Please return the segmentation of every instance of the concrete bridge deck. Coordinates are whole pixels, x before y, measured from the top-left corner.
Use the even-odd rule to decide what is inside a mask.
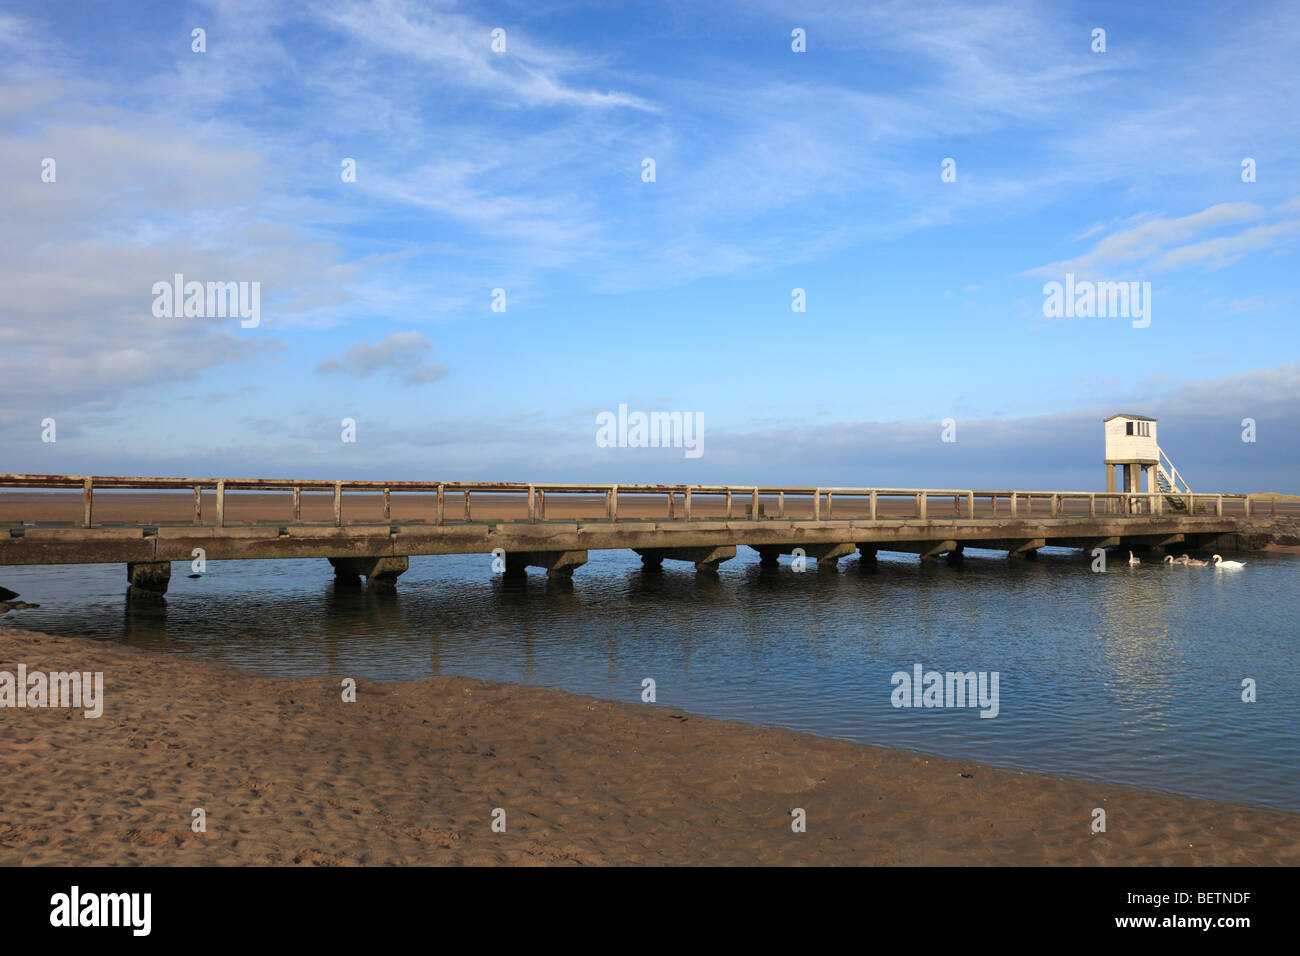
[[[594,549],[633,549],[648,567],[678,559],[706,569],[735,556],[737,546],[752,547],[767,564],[798,549],[825,569],[855,551],[872,560],[878,550],[916,553],[924,560],[958,560],[966,547],[1000,550],[1031,559],[1040,547],[1197,551],[1224,547],[1225,537],[1247,530],[1253,507],[1245,496],[989,490],[383,482],[134,478],[78,476],[0,475],[0,564],[125,563],[133,586],[164,592],[173,561],[290,558],[329,558],[339,579],[392,586],[412,555],[502,552],[508,575],[536,566],[556,575],[570,575]]]

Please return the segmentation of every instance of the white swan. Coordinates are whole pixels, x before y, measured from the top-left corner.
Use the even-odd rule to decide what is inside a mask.
[[[1245,566],[1245,562],[1233,561],[1224,561],[1219,554],[1213,554],[1212,559],[1216,569],[1239,569]]]
[[[1184,565],[1191,567],[1204,567],[1208,565],[1208,562],[1192,558],[1185,554],[1180,560]]]
[[[1131,566],[1136,566],[1141,564],[1140,559],[1134,556],[1132,551],[1130,551],[1128,564]]]

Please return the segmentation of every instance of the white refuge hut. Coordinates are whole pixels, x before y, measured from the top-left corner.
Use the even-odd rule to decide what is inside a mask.
[[[1119,413],[1105,420],[1105,447],[1106,491],[1116,492],[1116,466],[1122,468],[1122,486],[1117,490],[1130,493],[1163,494],[1175,508],[1186,507],[1184,496],[1191,494],[1191,490],[1170,460],[1159,447],[1157,439],[1157,419],[1142,415]],[[1147,475],[1146,488],[1142,488],[1141,473]]]

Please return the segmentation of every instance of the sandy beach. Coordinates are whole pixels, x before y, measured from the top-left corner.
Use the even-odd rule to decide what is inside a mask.
[[[103,715],[92,720],[71,709],[0,709],[0,865],[736,864],[1215,865],[1300,863],[1300,815],[1148,792],[1112,785],[1020,772],[695,716],[658,705],[607,702],[545,689],[446,677],[387,684],[359,681],[355,703],[342,702],[341,676],[283,680],[112,644],[35,633],[0,627],[0,670],[103,672]],[[1107,833],[1091,833],[1093,808],[1107,810]],[[792,809],[806,810],[807,832],[792,832]],[[195,807],[206,814],[206,833],[191,830]],[[493,832],[493,810],[505,810],[505,832]]]

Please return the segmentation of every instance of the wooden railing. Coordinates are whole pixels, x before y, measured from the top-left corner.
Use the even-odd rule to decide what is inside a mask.
[[[291,496],[291,523],[302,523],[303,495],[330,494],[332,501],[331,519],[314,523],[344,526],[344,493],[382,495],[382,521],[392,522],[394,497],[423,495],[429,498],[402,521],[438,525],[474,522],[474,495],[481,506],[480,521],[522,520],[532,523],[546,521],[548,501],[564,503],[550,520],[567,520],[578,505],[597,512],[580,518],[618,521],[771,520],[912,520],[998,518],[1062,518],[1162,514],[1166,499],[1161,493],[1145,493],[782,486],[664,485],[305,480],[277,479],[216,479],[0,474],[0,489],[81,490],[81,527],[95,527],[95,492],[160,490],[193,494],[193,515],[188,524],[226,527],[233,492],[283,492]],[[1257,511],[1247,496],[1234,494],[1188,494],[1189,514],[1249,516]],[[215,498],[212,521],[204,520],[204,498]],[[1300,513],[1300,506],[1283,502],[1283,513]],[[34,524],[0,517],[0,524]],[[1271,513],[1278,514],[1277,502],[1272,502]],[[30,499],[19,507],[34,508]]]

